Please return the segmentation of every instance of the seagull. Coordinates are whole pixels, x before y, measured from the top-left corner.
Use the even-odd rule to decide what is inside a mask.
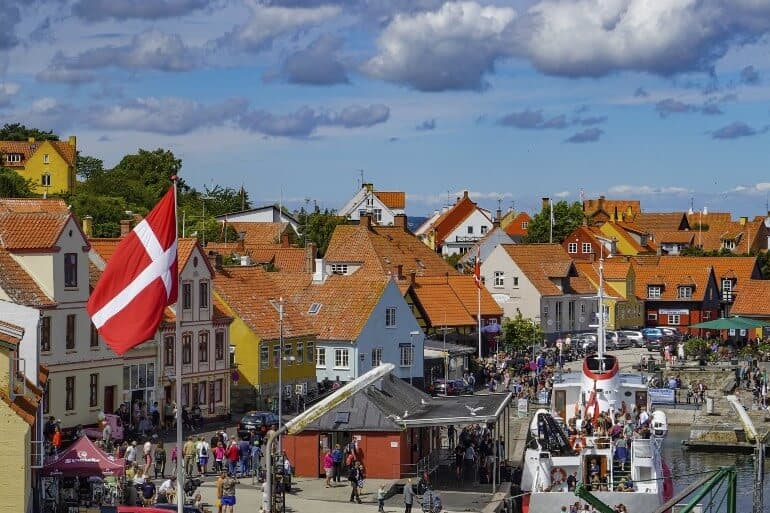
[[[421,398],[421,405],[427,405],[430,403],[427,401],[423,398]]]
[[[466,405],[465,407],[467,408],[471,416],[476,416],[476,413],[484,408],[483,406],[473,408],[473,407]]]
[[[408,410],[405,410],[403,416],[403,418],[406,418],[409,414]]]
[[[386,418],[393,419],[399,422],[403,419],[402,418],[394,414],[390,414],[392,415],[387,415]]]

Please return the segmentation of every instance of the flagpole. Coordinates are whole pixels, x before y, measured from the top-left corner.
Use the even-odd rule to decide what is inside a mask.
[[[481,362],[482,356],[482,338],[481,329],[482,325],[481,320],[481,289],[479,285],[477,288],[477,303],[478,311],[477,309],[478,317],[478,343],[479,359]]]
[[[181,314],[180,303],[182,294],[179,286],[175,308],[175,331],[174,344],[175,388],[176,414],[176,435],[177,461],[176,465],[177,487],[176,493],[177,497],[177,513],[183,513],[184,507],[184,491],[183,487],[185,478],[183,471],[184,454],[182,454],[183,442],[182,399],[182,368],[181,341],[180,337],[181,329]],[[178,242],[178,232],[177,213],[178,199],[177,176],[172,177],[174,190],[175,242]],[[181,279],[179,272],[177,272],[177,282]]]

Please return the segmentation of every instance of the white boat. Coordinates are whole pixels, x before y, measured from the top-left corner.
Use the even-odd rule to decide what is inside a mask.
[[[650,418],[650,438],[635,438],[627,449],[629,454],[624,465],[614,459],[614,449],[610,436],[569,437],[566,428],[576,418],[598,417],[599,412],[617,413],[625,409],[630,412],[635,406],[639,412],[648,409],[648,386],[642,374],[620,374],[617,358],[599,351],[601,355],[590,355],[584,359],[581,372],[558,375],[553,386],[550,410],[542,409],[535,412],[530,425],[529,440],[525,455],[521,486],[523,492],[529,492],[523,499],[525,513],[556,512],[581,500],[568,488],[567,477],[574,474],[577,481],[590,485],[591,465],[598,466],[602,486],[594,486],[590,493],[609,506],[624,504],[630,512],[653,511],[673,496],[673,486],[670,473],[661,455],[661,442],[667,431],[666,417],[663,411],[655,411]],[[629,477],[633,486],[631,491],[621,491],[628,482]]]

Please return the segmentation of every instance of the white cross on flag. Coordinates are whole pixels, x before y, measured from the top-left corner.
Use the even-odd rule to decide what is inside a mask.
[[[112,350],[119,355],[152,338],[156,332],[166,306],[176,301],[178,290],[177,236],[174,191],[173,186],[150,213],[120,242],[91,295],[87,305],[87,310],[96,328]]]

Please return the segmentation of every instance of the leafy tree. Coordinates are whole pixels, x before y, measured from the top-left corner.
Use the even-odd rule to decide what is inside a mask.
[[[125,201],[122,197],[115,196],[91,195],[79,190],[67,200],[72,206],[73,212],[82,220],[86,215],[93,217],[93,236],[98,238],[109,237],[117,237],[120,233],[119,221],[126,218],[126,212],[129,210]]]
[[[458,253],[450,255],[444,257],[444,259],[452,268],[457,269],[458,264],[463,255],[462,255]]]
[[[514,319],[505,319],[502,326],[503,335],[506,346],[516,349],[524,349],[530,346],[542,343],[544,336],[544,332],[540,324],[531,319],[524,318],[519,311]]]
[[[561,243],[571,232],[582,224],[584,217],[582,206],[578,201],[571,204],[563,200],[553,204],[554,227],[553,225],[553,243]],[[545,243],[549,242],[550,234],[550,208],[547,208],[534,215],[528,225],[528,232],[523,241],[526,243]]]
[[[303,242],[309,243],[310,242],[314,243],[318,249],[319,256],[325,254],[332,235],[337,225],[345,223],[345,218],[337,215],[336,211],[326,209],[322,212],[318,209],[309,213],[302,208],[297,214],[297,219],[299,223],[300,233]]]
[[[40,141],[46,140],[59,141],[59,136],[51,131],[43,131],[33,128],[28,128],[22,124],[16,123],[11,124],[7,123],[0,129],[0,140],[5,141],[27,141],[31,136]]]
[[[32,185],[30,180],[26,180],[14,170],[2,167],[0,167],[0,197],[22,198],[35,196],[32,190]]]
[[[78,176],[86,182],[93,178],[101,177],[105,171],[103,165],[103,161],[95,157],[77,154],[77,170]]]

